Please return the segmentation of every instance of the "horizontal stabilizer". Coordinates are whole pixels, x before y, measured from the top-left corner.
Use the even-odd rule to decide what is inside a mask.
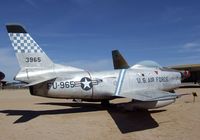
[[[45,82],[56,79],[56,77],[53,77],[49,78],[45,78],[41,80],[37,80],[30,83],[24,86],[25,87],[27,87],[39,84]]]

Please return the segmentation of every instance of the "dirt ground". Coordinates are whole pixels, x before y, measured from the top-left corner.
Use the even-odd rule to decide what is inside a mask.
[[[80,140],[85,139],[89,140],[100,139],[106,140],[104,139],[141,140],[147,139],[150,140],[170,140],[174,139],[185,140],[196,140],[200,138],[200,97],[197,97],[195,102],[193,102],[193,97],[189,96],[178,99],[174,104],[159,109],[146,111],[129,111],[116,105],[130,100],[126,99],[121,99],[113,100],[111,108],[102,108],[100,103],[75,103],[70,100],[60,99],[53,99],[31,96],[28,90],[0,90],[0,140],[13,140],[17,139],[24,140],[37,140],[41,139],[50,140],[61,139]],[[189,89],[180,89],[176,92],[185,93],[195,91],[200,95],[200,88],[191,88]]]

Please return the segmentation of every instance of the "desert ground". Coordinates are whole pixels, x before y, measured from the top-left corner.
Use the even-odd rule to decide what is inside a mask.
[[[87,139],[91,140],[98,139],[109,139],[138,140],[142,140],[146,139],[151,140],[179,140],[196,140],[200,138],[200,97],[197,97],[193,103],[193,96],[185,96],[179,99],[174,103],[166,107],[149,111],[135,110],[134,111],[128,110],[121,105],[125,102],[130,101],[129,99],[117,99],[112,101],[111,107],[107,108],[101,107],[100,103],[89,103],[85,102],[81,103],[75,103],[71,100],[61,99],[54,99],[32,96],[30,95],[28,90],[0,90],[0,140],[14,140],[18,139],[23,140],[37,140],[41,139],[50,140],[61,139],[80,140]],[[176,92],[182,93],[186,93],[194,91],[200,95],[200,88],[191,88],[187,89],[180,89]]]

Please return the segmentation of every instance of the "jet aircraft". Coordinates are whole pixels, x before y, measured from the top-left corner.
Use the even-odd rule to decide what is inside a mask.
[[[185,79],[181,82],[187,83],[191,83],[191,82],[195,84],[197,83],[200,84],[200,64],[184,64],[186,65],[182,65],[170,66],[169,68],[181,71],[187,73],[187,71],[189,71],[190,77],[186,79]]]
[[[155,62],[151,61],[139,63],[129,68],[125,67],[116,70],[96,72],[91,72],[78,68],[56,64],[50,59],[29,34],[21,25],[10,24],[6,26],[8,33],[10,39],[20,66],[20,70],[14,78],[16,80],[27,83],[26,87],[29,87],[31,95],[54,98],[75,99],[80,99],[86,101],[99,101],[103,104],[108,104],[110,100],[117,98],[130,98],[132,106],[136,108],[150,109],[155,108],[163,107],[175,102],[176,99],[184,94],[170,93],[181,85],[181,81],[185,76],[181,73],[170,69],[166,69],[162,67]]]
[[[5,74],[4,73],[0,71],[0,88],[3,89],[6,84],[6,81],[3,81],[4,77],[5,79]]]
[[[0,71],[0,81],[4,79],[5,78],[5,74],[4,73]]]

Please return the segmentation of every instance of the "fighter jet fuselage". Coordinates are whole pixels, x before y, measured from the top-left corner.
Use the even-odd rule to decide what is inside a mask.
[[[58,77],[46,82],[31,86],[30,90],[32,95],[36,95],[40,96],[56,98],[66,98],[71,99],[75,98],[84,99],[95,99],[93,100],[100,99],[98,100],[107,99],[111,99],[115,98],[119,95],[121,91],[126,92],[130,92],[134,93],[134,91],[149,89],[150,90],[158,90],[170,91],[178,87],[181,83],[181,75],[179,72],[165,71],[158,69],[152,68],[141,70],[143,69],[125,69],[108,71],[96,72],[81,71],[77,72],[68,72],[67,67],[65,71],[64,66],[61,68],[49,70],[41,70],[39,74],[38,71],[30,71],[32,72],[27,71],[22,74],[19,73],[15,78],[15,80],[24,81],[30,83],[38,79],[38,77],[46,79],[49,75]]]
[[[92,101],[103,101],[122,97],[129,98],[132,100],[131,104],[135,107],[148,109],[151,108],[156,108],[165,106],[175,102],[176,98],[180,97],[181,95],[174,93],[168,91],[172,91],[180,86],[183,75],[179,72],[172,70],[165,69],[156,63],[152,61],[146,61],[135,65],[129,68],[125,64],[124,68],[116,70],[109,71],[93,72],[89,72],[85,70],[69,66],[65,66],[53,63],[53,62],[26,31],[22,26],[18,25],[7,25],[7,30],[19,63],[20,70],[15,77],[15,80],[21,81],[26,83],[29,88],[32,95],[54,98],[76,99],[80,99]],[[121,63],[125,62],[124,59]],[[120,65],[116,65],[117,68]]]

